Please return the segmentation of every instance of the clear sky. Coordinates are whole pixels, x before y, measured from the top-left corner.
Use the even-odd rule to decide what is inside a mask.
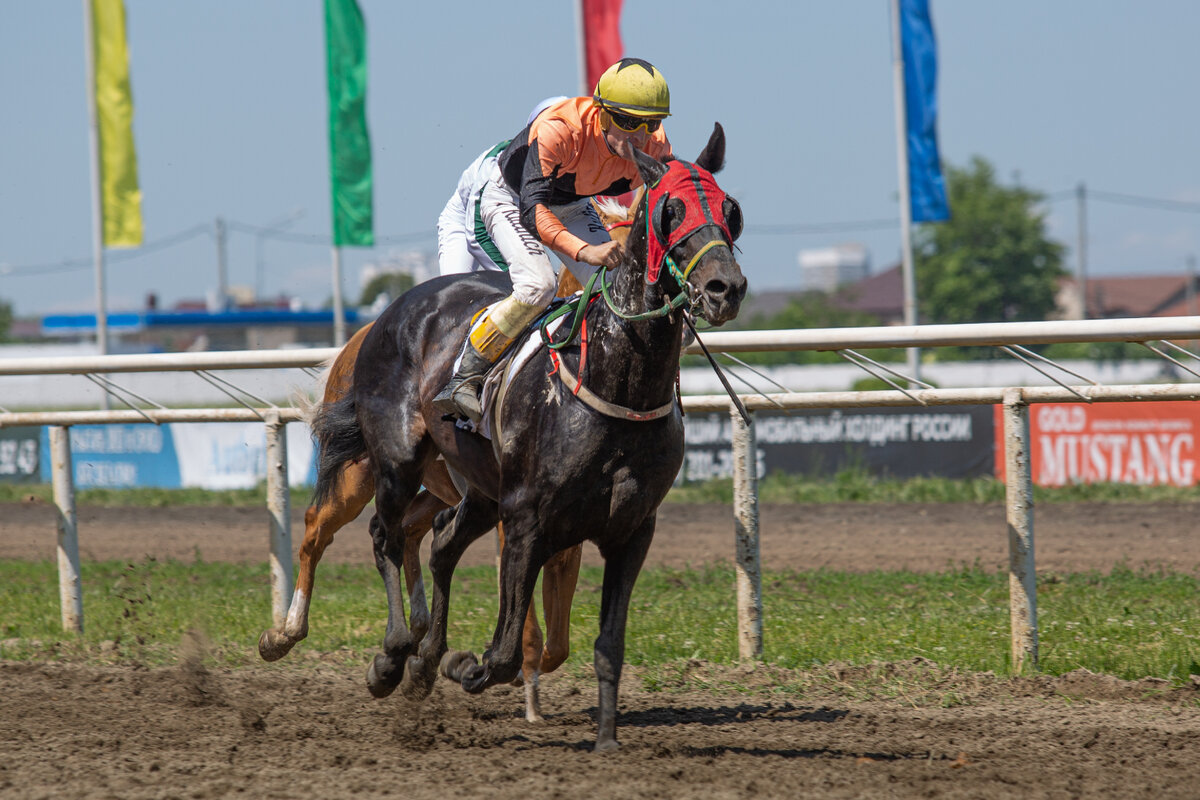
[[[977,153],[995,164],[1000,178],[1046,193],[1050,232],[1069,247],[1067,267],[1075,265],[1076,186],[1082,180],[1095,195],[1088,205],[1090,275],[1182,273],[1187,256],[1200,252],[1200,6],[1195,0],[931,0],[939,48],[940,143],[943,159],[960,166]],[[151,291],[165,308],[182,299],[200,299],[217,285],[216,217],[228,220],[228,283],[254,286],[259,265],[266,295],[285,292],[317,305],[330,296],[330,226],[323,20],[321,0],[126,0],[146,246],[136,251],[108,251],[109,310],[140,308]],[[741,259],[752,291],[798,286],[797,251],[852,241],[868,246],[875,272],[896,262],[899,252],[896,150],[888,0],[752,0],[625,0],[622,29],[626,53],[655,62],[671,83],[673,114],[667,129],[678,154],[694,158],[717,119],[729,135],[723,187],[741,200],[747,225]],[[543,97],[580,89],[574,0],[431,3],[360,0],[368,25],[368,116],[374,156],[376,249],[344,249],[346,298],[357,299],[361,265],[401,249],[435,250],[435,219],[462,170],[476,154],[520,129],[528,109]],[[0,11],[0,92],[6,108],[0,126],[0,294],[21,315],[95,309],[81,0],[4,3]],[[291,217],[287,240],[250,231]],[[1194,205],[1154,207],[1120,195]]]

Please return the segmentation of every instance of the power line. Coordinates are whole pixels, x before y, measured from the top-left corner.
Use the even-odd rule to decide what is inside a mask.
[[[1119,193],[1092,190],[1088,189],[1087,193],[1088,199],[1096,199],[1104,202],[1182,212],[1200,213],[1200,203],[1138,196]]]
[[[333,239],[330,235],[307,234],[288,232],[269,227],[259,226],[236,221],[226,221],[227,227],[231,230],[260,236],[264,238],[295,243],[328,246],[333,246]],[[430,231],[381,236],[376,237],[376,244],[398,244],[430,239],[434,234]]]
[[[817,234],[850,231],[880,230],[898,227],[899,223],[898,219],[878,219],[854,221],[807,224],[771,224],[749,225],[745,227],[745,231],[765,235],[806,234]]]
[[[202,235],[212,236],[212,224],[202,223],[166,237],[152,241],[133,249],[106,251],[106,261],[110,263],[129,261],[149,255]],[[90,269],[94,264],[93,256],[87,256],[37,264],[16,266],[0,264],[0,276],[20,277],[31,275],[49,275]],[[332,247],[332,236],[288,233],[265,227],[229,220],[226,226],[231,230],[294,243]],[[375,237],[377,245],[404,244],[428,239],[434,234],[422,232]]]
[[[211,225],[197,225],[172,235],[141,245],[138,249],[108,251],[105,257],[106,261],[113,262],[129,261],[167,248],[204,234],[211,235]],[[31,265],[15,266],[0,265],[0,274],[8,276],[19,276],[33,274],[44,275],[75,271],[90,268],[94,263],[94,257],[81,257],[57,262]]]

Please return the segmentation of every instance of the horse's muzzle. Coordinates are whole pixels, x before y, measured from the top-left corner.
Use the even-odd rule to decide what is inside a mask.
[[[700,298],[703,315],[712,325],[721,325],[733,319],[738,315],[741,303],[746,294],[748,283],[735,262],[730,269],[724,269],[707,279],[703,285]]]

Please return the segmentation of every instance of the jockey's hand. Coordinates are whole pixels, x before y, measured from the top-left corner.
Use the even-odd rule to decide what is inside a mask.
[[[593,266],[613,269],[620,264],[624,254],[624,249],[621,243],[617,241],[610,241],[599,245],[587,245],[578,252],[577,260]]]

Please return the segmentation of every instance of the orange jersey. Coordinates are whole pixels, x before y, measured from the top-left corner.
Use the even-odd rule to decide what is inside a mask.
[[[518,195],[521,223],[545,244],[574,259],[587,243],[569,232],[549,207],[568,203],[601,194],[622,194],[643,184],[636,165],[610,151],[600,124],[601,109],[593,106],[590,96],[565,99],[547,108],[519,133],[498,158],[507,185]],[[671,154],[671,147],[661,126],[648,140],[642,151],[660,160]]]

